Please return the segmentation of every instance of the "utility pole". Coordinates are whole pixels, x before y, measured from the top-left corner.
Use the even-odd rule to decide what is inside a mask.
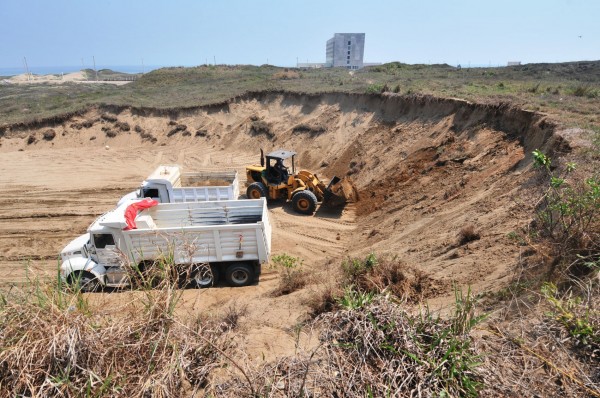
[[[141,60],[142,64],[142,74],[146,73],[145,72],[144,64],[144,60],[142,56]]]
[[[26,71],[27,78],[28,82],[31,78],[32,77],[28,67],[27,61],[25,56],[24,58],[24,63]]]
[[[216,67],[216,56],[213,56],[214,60],[214,64]]]
[[[93,56],[93,62],[94,66],[95,76],[96,81],[98,81],[98,73],[96,67],[95,60],[95,56]]]

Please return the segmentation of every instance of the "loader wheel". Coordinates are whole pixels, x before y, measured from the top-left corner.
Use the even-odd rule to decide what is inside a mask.
[[[316,209],[317,203],[317,199],[315,195],[311,191],[305,190],[296,193],[292,198],[292,204],[295,211],[299,213],[309,215],[313,214]]]
[[[267,197],[267,189],[263,183],[261,182],[254,182],[248,186],[246,194],[248,199],[258,199],[262,197]]]
[[[246,286],[251,284],[254,280],[254,273],[252,267],[243,263],[238,264],[232,264],[227,268],[225,277],[227,281],[231,286],[238,287]]]

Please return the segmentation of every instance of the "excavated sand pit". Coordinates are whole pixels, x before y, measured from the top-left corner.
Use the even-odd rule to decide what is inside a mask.
[[[27,263],[39,274],[55,274],[60,249],[73,238],[84,232],[95,217],[115,205],[120,197],[137,186],[158,164],[178,163],[188,170],[219,170],[235,167],[245,183],[244,166],[258,162],[261,147],[266,152],[277,148],[296,150],[299,165],[325,178],[350,175],[359,188],[361,200],[339,211],[321,210],[311,217],[295,214],[288,205],[273,203],[270,208],[274,228],[273,254],[285,253],[304,259],[304,267],[317,277],[304,290],[274,298],[270,293],[277,285],[277,273],[265,266],[259,285],[234,289],[226,287],[185,291],[183,310],[219,312],[233,305],[246,307],[243,321],[249,356],[270,358],[290,352],[296,343],[293,327],[307,315],[306,300],[345,258],[373,253],[394,255],[409,268],[420,271],[424,281],[418,293],[428,299],[443,301],[452,293],[452,284],[471,285],[475,291],[495,290],[506,284],[520,256],[519,249],[506,235],[528,221],[516,199],[530,178],[530,152],[537,148],[548,150],[552,147],[554,126],[538,114],[503,106],[477,105],[458,100],[414,96],[331,94],[252,93],[214,106],[172,110],[160,110],[107,106],[36,123],[0,128],[0,180],[4,190],[0,200],[0,284],[5,287],[25,280]],[[94,294],[93,299],[117,312],[119,305],[135,299],[135,292]],[[460,245],[458,233],[465,228],[474,230],[480,238]]]

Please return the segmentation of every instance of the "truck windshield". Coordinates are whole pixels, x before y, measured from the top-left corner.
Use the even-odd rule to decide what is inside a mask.
[[[115,244],[114,239],[112,234],[94,234],[93,236],[94,240],[94,244],[97,249],[102,249],[106,247],[107,245],[111,245],[114,246]]]
[[[141,197],[148,198],[158,198],[159,196],[159,194],[158,189],[154,188],[150,188],[146,189],[147,188],[142,188],[142,193]]]

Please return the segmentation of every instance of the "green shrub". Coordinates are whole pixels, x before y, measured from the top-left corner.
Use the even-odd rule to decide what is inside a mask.
[[[384,89],[385,86],[382,84],[378,83],[376,84],[372,84],[367,87],[365,92],[368,94],[382,93]]]
[[[577,97],[583,97],[590,98],[590,99],[598,97],[598,91],[594,89],[588,85],[579,85],[575,87],[574,87],[571,94]]]
[[[344,292],[342,296],[336,299],[337,303],[344,309],[354,310],[359,309],[367,305],[372,302],[375,296],[375,292],[359,292],[355,290],[352,286],[349,286],[344,289]]]
[[[584,300],[570,292],[562,296],[559,293],[556,285],[548,282],[543,285],[541,291],[547,302],[551,304],[553,311],[546,315],[561,324],[575,341],[575,345],[582,348],[584,355],[594,358],[600,351],[600,309],[594,304],[594,300]],[[595,289],[589,284],[588,291]]]
[[[305,271],[303,269],[303,261],[299,258],[283,253],[284,254],[273,256],[271,259],[275,268],[276,268],[280,275],[280,282],[278,288],[273,293],[273,295],[277,296],[289,294],[305,286],[307,278]]]
[[[553,270],[559,265],[560,270],[578,274],[587,272],[600,262],[600,178],[593,176],[589,177],[583,181],[576,181],[568,182],[566,177],[575,169],[576,165],[569,162],[564,169],[564,175],[560,175],[553,171],[551,166],[552,160],[544,154],[537,150],[533,152],[534,165],[544,171],[548,184],[540,200],[536,214],[535,232],[540,238],[548,243],[547,247],[554,259]]]

